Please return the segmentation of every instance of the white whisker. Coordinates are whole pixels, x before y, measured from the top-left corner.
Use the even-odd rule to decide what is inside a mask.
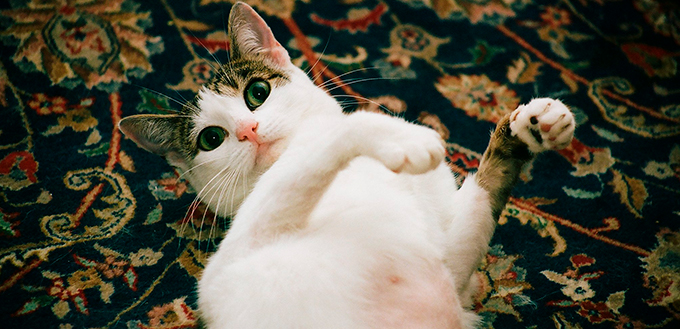
[[[184,219],[180,228],[180,231],[183,235],[189,223],[193,217],[196,210],[199,206],[201,202],[201,192],[197,192],[196,196],[190,205],[185,214]],[[182,179],[185,175],[198,168],[202,166],[215,161],[222,160],[229,158],[228,156],[211,159],[200,163],[183,172],[179,175],[178,180]]]
[[[212,159],[202,162],[197,165],[192,167],[185,171],[180,174],[178,178],[179,179],[183,178],[185,174],[187,174],[192,171],[202,166],[215,161],[227,159],[231,156],[228,155],[225,155],[225,156]]]
[[[147,91],[163,97],[176,103],[182,107],[188,107],[194,110],[199,111],[201,110],[195,106],[185,99],[183,100],[186,102],[182,102],[170,96],[142,85],[134,84],[130,84],[132,85],[139,88],[143,89]],[[171,109],[167,109],[166,108],[167,112],[177,113],[178,111]],[[192,116],[186,115],[181,115],[180,116],[186,117],[190,117]],[[183,96],[177,92],[180,96],[181,97],[183,98]]]
[[[352,80],[345,82],[341,84],[337,84],[335,87],[328,89],[328,93],[336,89],[340,88],[354,84],[363,82],[379,80],[401,80],[398,78],[390,78],[377,77],[373,78],[367,78]]]
[[[323,69],[319,71],[316,75],[311,78],[312,81],[316,81],[318,78],[322,76],[325,71],[326,70],[328,69],[328,65],[325,65]],[[321,87],[327,83],[325,82],[324,82],[319,85],[320,86],[318,87],[323,89],[325,87]]]
[[[232,180],[231,178],[234,177],[234,171],[229,171],[225,177],[215,184],[216,189],[208,203],[212,203],[213,198],[219,193],[219,195],[215,209],[214,208],[213,220],[212,224],[208,233],[208,242],[206,245],[206,254],[209,250],[210,242],[213,232],[218,222],[218,215],[220,212],[220,208],[222,196],[225,190],[230,187]],[[201,227],[201,233],[199,233],[199,242],[202,231],[204,221],[207,215],[206,211],[203,216]]]
[[[217,173],[206,185],[202,190],[202,192],[206,188],[212,184],[212,185],[204,195],[204,196],[198,196],[203,200],[205,200],[205,196],[212,191],[214,190],[210,198],[206,204],[211,205],[215,196],[217,193],[222,182],[229,182],[234,175],[234,171],[229,171],[230,167],[226,166]],[[200,249],[200,244],[202,233],[204,223],[207,215],[207,210],[203,214],[199,228],[199,232],[198,236],[199,246],[198,248]],[[215,184],[213,184],[214,178],[220,177]],[[212,210],[216,213],[218,213],[219,209]],[[227,175],[223,175],[226,171]]]
[[[229,203],[230,207],[232,210],[236,208],[235,201],[237,188],[236,183],[231,190],[230,194],[230,199]],[[247,176],[245,172],[245,171],[240,168],[238,168],[238,174],[239,172],[238,180],[242,182],[243,184],[247,184]],[[226,223],[225,221],[225,228],[224,226],[225,231],[227,230]]]
[[[182,225],[184,226],[180,229],[183,233],[186,227],[194,216],[195,212],[200,204],[201,200],[204,200],[203,196],[204,196],[212,190],[212,188],[206,192],[206,190],[216,178],[217,178],[225,171],[230,168],[226,165],[225,168],[221,170],[215,175],[202,187],[200,191],[197,191],[197,194],[194,200],[191,204],[185,215],[185,219],[189,219]]]
[[[194,33],[190,31],[191,35],[193,36],[195,40],[199,42],[202,47],[210,54],[214,61],[215,62],[221,66],[223,65],[219,60],[203,43]],[[209,61],[206,61],[213,69],[216,72],[220,71],[212,65]]]
[[[335,83],[335,80],[338,80],[347,75],[358,72],[362,72],[370,70],[376,70],[379,68],[375,67],[370,67],[366,68],[363,68],[352,70],[336,76],[328,80],[319,86],[323,88],[332,83]]]
[[[316,61],[305,73],[308,75],[320,61],[323,56],[325,53],[330,41],[330,33],[329,36],[325,45],[324,48],[319,56],[318,55]],[[317,79],[318,77],[319,76],[315,76],[313,79],[313,81]],[[322,73],[327,67],[327,66],[321,71]]]
[[[347,105],[357,104],[357,105],[365,103],[371,103],[376,105],[381,109],[387,112],[392,115],[395,115],[395,113],[385,106],[371,99],[362,96],[350,95],[334,95],[334,97],[346,97],[366,101],[364,102],[359,102],[345,101],[341,102],[341,106],[342,105],[348,104]]]

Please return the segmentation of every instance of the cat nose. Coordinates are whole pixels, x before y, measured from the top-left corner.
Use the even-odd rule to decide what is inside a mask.
[[[258,122],[254,121],[247,121],[241,123],[236,132],[236,135],[239,141],[243,141],[248,140],[255,143],[260,144],[259,139],[257,132]]]

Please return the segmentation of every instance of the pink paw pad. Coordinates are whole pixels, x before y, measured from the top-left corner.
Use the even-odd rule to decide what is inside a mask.
[[[519,106],[512,114],[510,127],[513,133],[526,143],[530,150],[535,153],[552,149],[561,149],[569,145],[571,141],[575,127],[574,119],[572,114],[564,104],[557,100],[546,98],[532,100],[529,104]]]

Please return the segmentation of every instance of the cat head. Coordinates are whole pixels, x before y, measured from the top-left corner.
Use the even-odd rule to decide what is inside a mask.
[[[304,129],[302,122],[306,119],[317,115],[341,113],[341,108],[333,98],[313,83],[306,74],[292,63],[287,52],[275,38],[264,20],[249,6],[243,3],[236,3],[229,14],[228,33],[230,40],[230,61],[219,68],[214,78],[203,86],[192,101],[185,105],[179,113],[170,115],[133,115],[121,120],[119,127],[124,134],[146,150],[165,157],[170,164],[179,169],[198,192],[198,197],[219,215],[226,216],[233,214],[261,174],[271,166],[285,149],[297,130]]]

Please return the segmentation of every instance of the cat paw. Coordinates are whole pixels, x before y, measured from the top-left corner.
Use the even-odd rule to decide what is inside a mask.
[[[575,123],[573,115],[570,111],[563,103],[558,100],[547,98],[533,99],[529,104],[521,105],[510,115],[510,129],[513,136],[516,136],[526,144],[531,152],[535,153],[539,153],[546,150],[559,150],[565,148],[570,144],[574,134],[575,127]]]
[[[394,136],[391,142],[386,143],[385,147],[378,150],[376,157],[389,169],[396,173],[402,172],[412,174],[421,174],[434,169],[445,159],[446,151],[441,136],[432,129],[412,124],[408,124],[409,128]]]
[[[367,114],[362,114],[364,122],[371,122],[369,126],[370,135],[362,143],[362,154],[373,158],[381,162],[389,169],[396,173],[421,174],[434,169],[445,159],[446,154],[445,143],[439,134],[432,129],[403,121],[399,119],[389,117],[383,114]]]

